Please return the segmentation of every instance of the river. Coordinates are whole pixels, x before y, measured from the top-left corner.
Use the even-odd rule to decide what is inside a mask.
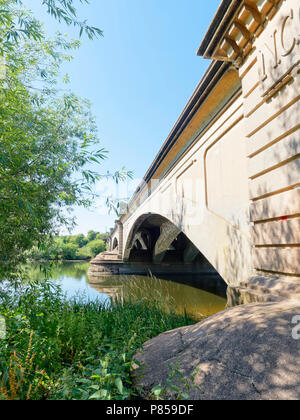
[[[132,275],[116,276],[109,276],[89,281],[87,272],[88,272],[89,263],[79,262],[64,262],[56,265],[51,269],[50,279],[54,281],[61,286],[62,290],[68,298],[72,298],[84,294],[86,299],[93,300],[98,299],[104,302],[108,302],[113,298],[119,298],[136,300],[141,298],[145,299],[155,297],[164,301],[167,309],[171,305],[176,312],[181,314],[185,311],[196,320],[200,319],[204,316],[210,316],[225,309],[226,307],[226,299],[223,293],[213,293],[207,290],[207,285],[212,280],[205,278],[205,283],[200,276],[190,275],[170,276],[162,278]],[[29,275],[32,280],[43,280],[45,276],[39,265],[31,265],[29,268]],[[206,291],[202,288],[204,283]]]

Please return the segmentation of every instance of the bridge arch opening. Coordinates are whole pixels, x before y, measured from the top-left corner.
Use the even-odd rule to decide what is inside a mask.
[[[113,250],[117,250],[119,248],[119,244],[117,238],[115,238],[113,242],[113,247],[112,248]]]
[[[150,270],[154,267],[154,271],[160,272],[159,268],[155,271],[155,267],[161,267],[163,272],[167,271],[166,267],[170,267],[173,272],[185,273],[205,276],[213,282],[215,278],[225,294],[227,286],[225,282],[217,271],[201,252],[184,233],[174,223],[162,216],[157,214],[150,214],[142,216],[138,219],[131,230],[125,247],[124,260],[133,264],[139,264],[144,263]]]

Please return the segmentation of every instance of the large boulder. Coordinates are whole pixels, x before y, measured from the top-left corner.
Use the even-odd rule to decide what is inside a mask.
[[[145,343],[142,351],[137,354],[135,358],[141,366],[135,366],[134,379],[136,385],[143,388],[144,396],[149,394],[153,387],[160,384],[164,387],[170,375],[170,366],[174,366],[179,362],[179,370],[188,381],[196,373],[189,395],[190,400],[253,400],[300,399],[300,340],[296,340],[297,336],[297,330],[293,322],[295,316],[300,315],[300,301],[295,299],[278,303],[253,304],[232,308],[215,315],[196,325],[182,328],[165,333]],[[167,398],[176,398],[175,392],[169,391]],[[184,387],[183,383],[179,381],[177,385]]]

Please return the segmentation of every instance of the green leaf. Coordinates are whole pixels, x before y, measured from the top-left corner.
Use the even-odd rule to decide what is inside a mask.
[[[157,397],[160,396],[164,389],[161,385],[159,385],[155,386],[152,390],[152,394]]]
[[[117,377],[115,381],[115,383],[119,393],[122,395],[123,395],[123,383],[120,377]]]

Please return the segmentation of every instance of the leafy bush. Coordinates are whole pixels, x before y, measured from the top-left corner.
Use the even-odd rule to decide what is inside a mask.
[[[76,253],[76,258],[79,260],[88,260],[92,258],[93,256],[90,250],[86,245],[85,247],[81,248],[78,249]]]
[[[88,242],[94,241],[96,238],[98,233],[92,230],[90,230],[89,232],[88,230],[87,237]]]
[[[76,258],[76,254],[78,247],[76,244],[68,243],[62,245],[61,254],[62,259],[71,260],[75,260]]]
[[[85,260],[93,258],[102,252],[106,250],[106,244],[109,234],[103,234],[92,231],[90,231],[86,237],[82,234],[71,236],[63,236],[52,238],[48,238],[43,247],[34,246],[27,255],[30,259],[39,261],[40,260]],[[89,238],[98,238],[90,241]]]
[[[99,239],[100,240],[95,240],[89,243],[87,246],[89,249],[93,257],[97,256],[98,254],[106,250],[106,246],[103,240]]]
[[[121,400],[133,398],[137,395],[130,376],[133,356],[144,342],[165,331],[194,323],[185,316],[179,316],[172,312],[166,313],[161,310],[159,302],[133,302],[115,303],[87,302],[83,297],[68,302],[57,285],[47,284],[24,287],[16,292],[4,296],[0,302],[0,314],[5,317],[7,326],[7,340],[0,340],[0,399],[27,399],[28,395],[30,399],[92,399]]]
[[[84,247],[88,243],[88,239],[82,234],[78,234],[80,235],[71,236],[66,238],[68,243],[69,242],[75,244],[80,248]]]

